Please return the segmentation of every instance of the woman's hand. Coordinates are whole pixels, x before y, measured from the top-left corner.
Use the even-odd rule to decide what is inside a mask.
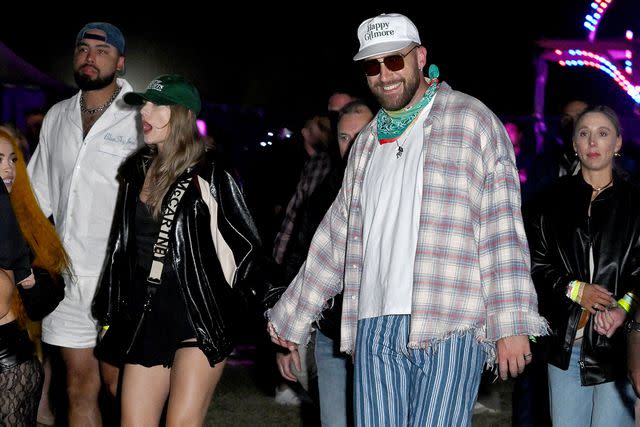
[[[582,295],[579,302],[580,305],[594,315],[597,311],[604,310],[608,307],[617,303],[610,292],[602,286],[595,284],[590,284],[584,283],[582,291]]]
[[[28,289],[32,288],[35,284],[35,277],[33,271],[29,276],[18,283],[23,289]]]
[[[626,318],[626,312],[620,306],[615,308],[597,312],[594,319],[594,330],[601,335],[606,335],[609,339],[614,334],[618,327],[620,327],[624,322]]]
[[[282,377],[290,381],[297,381],[297,378],[295,374],[292,370],[292,366],[298,373],[301,369],[295,365],[294,358],[298,351],[285,353],[277,352],[276,355],[276,362],[280,373]]]

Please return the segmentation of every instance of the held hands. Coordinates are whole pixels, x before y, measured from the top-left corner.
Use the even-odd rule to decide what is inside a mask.
[[[299,355],[298,351],[292,351],[286,354],[278,352],[276,354],[276,362],[280,373],[282,377],[290,381],[297,381],[297,378],[295,374],[291,369],[292,365],[297,372],[300,372],[301,370]]]
[[[272,342],[285,348],[290,351],[289,355],[290,357],[287,362],[287,371],[289,375],[292,375],[289,369],[290,364],[292,361],[296,370],[301,371],[301,364],[297,344],[282,338],[278,335],[273,324],[269,321],[267,329],[271,338]],[[292,379],[287,377],[284,370],[281,366],[279,359],[277,359],[280,372],[283,376],[285,378],[293,380],[297,380],[294,375]]]
[[[595,284],[587,284],[585,283],[579,303],[583,308],[587,310],[592,314],[596,314],[597,311],[604,310],[608,307],[616,305],[617,303],[610,292],[602,286]]]
[[[582,293],[580,300],[580,305],[594,315],[594,330],[601,335],[606,335],[609,339],[624,322],[626,318],[626,313],[618,304],[611,292],[599,285],[595,284],[585,284]]]
[[[502,338],[497,341],[496,345],[499,373],[502,380],[507,380],[510,375],[515,378],[524,371],[525,366],[531,362],[532,358],[528,337],[524,335],[512,336]]]
[[[620,327],[624,322],[626,318],[626,312],[621,308],[616,305],[616,307],[597,312],[594,317],[594,330],[601,335],[605,335],[609,338],[614,334],[618,327]]]

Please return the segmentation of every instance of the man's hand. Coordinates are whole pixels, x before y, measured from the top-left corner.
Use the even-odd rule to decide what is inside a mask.
[[[510,373],[513,378],[524,371],[525,365],[530,363],[532,359],[528,337],[524,335],[518,336],[510,336],[499,339],[496,344],[497,356],[500,376],[502,380],[507,380]]]
[[[281,346],[289,350],[289,356],[287,354],[286,371],[281,363],[280,359],[277,358],[278,365],[280,372],[284,378],[294,381],[297,379],[290,371],[289,365],[292,361],[296,371],[301,371],[301,364],[297,344],[282,338],[278,335],[272,323],[268,321],[267,329],[273,343]]]
[[[297,344],[282,338],[278,334],[275,329],[275,328],[271,322],[268,322],[267,329],[273,343],[274,343],[288,349],[290,351],[297,350]]]

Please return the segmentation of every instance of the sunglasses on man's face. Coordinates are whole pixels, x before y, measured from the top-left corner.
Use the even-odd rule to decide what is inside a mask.
[[[370,77],[379,75],[381,71],[381,64],[383,63],[388,70],[393,72],[402,70],[405,67],[404,58],[412,52],[419,45],[417,45],[404,54],[400,53],[384,57],[385,58],[365,60],[360,63],[366,75]]]

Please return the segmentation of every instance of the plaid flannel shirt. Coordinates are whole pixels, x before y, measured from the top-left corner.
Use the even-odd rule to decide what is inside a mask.
[[[503,337],[517,335],[545,335],[549,327],[537,311],[537,297],[530,276],[530,257],[520,210],[519,180],[512,146],[500,121],[489,109],[476,99],[451,89],[445,82],[441,84],[423,128],[424,167],[423,172],[423,189],[417,249],[415,260],[409,347],[426,348],[456,334],[472,331],[488,348],[488,363],[493,362],[495,341]],[[308,343],[311,322],[317,320],[327,300],[344,289],[340,350],[353,353],[358,317],[358,302],[363,261],[361,196],[363,181],[369,159],[377,140],[376,119],[357,138],[350,155],[341,190],[318,228],[312,242],[307,260],[280,300],[267,314],[280,336],[295,343]]]
[[[328,174],[331,168],[330,154],[324,150],[314,155],[306,161],[297,186],[295,194],[290,200],[287,206],[285,217],[281,226],[281,230],[277,235],[274,242],[273,256],[278,264],[282,264],[286,251],[294,226],[298,211],[304,202],[324,179]]]

